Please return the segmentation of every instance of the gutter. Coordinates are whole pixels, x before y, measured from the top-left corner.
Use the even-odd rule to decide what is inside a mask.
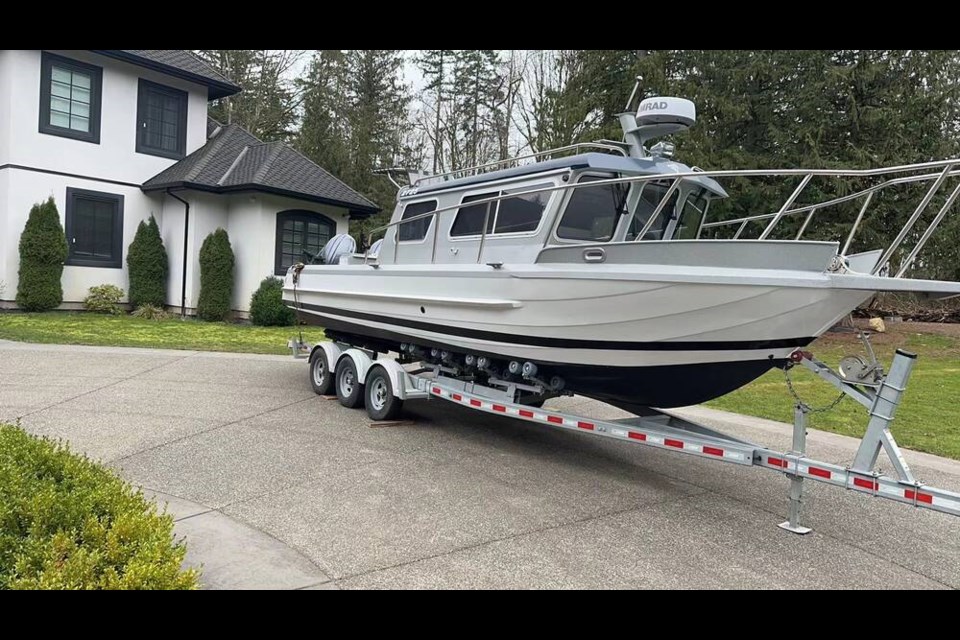
[[[166,194],[184,204],[185,210],[183,250],[181,293],[181,320],[186,318],[185,306],[187,277],[188,253],[188,238],[190,207],[189,202],[178,196],[169,189],[164,190]]]

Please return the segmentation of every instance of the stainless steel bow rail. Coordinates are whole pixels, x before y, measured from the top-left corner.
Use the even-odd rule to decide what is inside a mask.
[[[490,382],[503,388],[482,385],[468,379],[452,377],[452,372],[441,365],[428,365],[423,369],[408,371],[395,359],[342,343],[324,342],[313,347],[291,340],[294,358],[310,358],[310,373],[315,389],[322,388],[327,375],[327,390],[332,386],[343,404],[357,407],[363,400],[372,419],[384,419],[384,407],[393,401],[391,416],[395,416],[404,400],[438,398],[475,410],[545,426],[739,465],[759,467],[783,473],[790,479],[788,520],[779,526],[798,535],[811,531],[800,522],[804,480],[822,482],[873,497],[895,501],[960,517],[960,493],[929,486],[915,479],[890,430],[917,356],[898,349],[888,374],[876,363],[852,367],[841,362],[839,374],[804,350],[794,352],[789,366],[803,366],[866,408],[869,417],[865,434],[850,466],[814,460],[806,455],[807,415],[813,410],[798,399],[796,406],[791,450],[779,451],[745,441],[684,418],[652,409],[643,415],[621,420],[600,420],[558,412],[517,402],[522,393],[532,389],[498,380]],[[880,450],[885,450],[892,465],[894,476],[885,475],[876,469]],[[356,382],[365,381],[362,400],[357,401]],[[341,376],[349,382],[349,388],[341,388]]]

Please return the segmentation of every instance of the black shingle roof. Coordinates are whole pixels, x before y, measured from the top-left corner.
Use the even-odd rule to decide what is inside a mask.
[[[209,99],[216,99],[235,94],[241,91],[241,87],[230,81],[205,62],[188,50],[91,50],[96,53],[135,64],[207,86]]]
[[[189,188],[217,193],[244,191],[260,191],[349,208],[352,214],[360,216],[372,215],[380,210],[377,206],[315,163],[290,147],[280,142],[264,143],[238,125],[227,125],[213,131],[213,137],[202,147],[148,180],[142,186],[143,191],[153,191],[171,188]]]

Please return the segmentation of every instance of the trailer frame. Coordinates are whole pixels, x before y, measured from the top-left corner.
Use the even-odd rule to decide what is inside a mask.
[[[347,357],[353,362],[359,380],[367,380],[380,367],[387,373],[391,393],[400,400],[439,398],[470,409],[591,436],[596,436],[722,462],[762,468],[782,473],[790,480],[787,520],[778,526],[797,535],[812,531],[801,523],[805,479],[821,482],[873,497],[885,499],[960,517],[960,493],[923,484],[914,477],[890,429],[916,360],[916,355],[897,349],[888,374],[878,367],[871,368],[871,377],[860,379],[844,377],[806,351],[792,353],[789,366],[803,366],[867,409],[869,421],[851,465],[845,466],[813,459],[806,455],[807,421],[813,409],[798,399],[794,407],[792,449],[780,451],[744,440],[683,417],[653,409],[629,419],[599,420],[515,402],[518,392],[515,385],[503,389],[484,385],[463,377],[453,377],[451,370],[438,363],[410,371],[395,358],[340,342],[323,342],[312,346],[292,339],[289,345],[295,357],[313,362],[321,350],[331,368]],[[886,451],[896,476],[885,475],[876,469],[880,450]]]

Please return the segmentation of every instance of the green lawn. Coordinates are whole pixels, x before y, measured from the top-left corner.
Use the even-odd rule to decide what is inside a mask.
[[[876,336],[874,343],[878,358],[888,368],[894,351],[898,346],[919,355],[904,400],[891,429],[899,444],[907,448],[960,459],[960,339],[941,335],[905,333]],[[773,370],[751,384],[735,392],[708,403],[712,407],[785,422],[793,421],[793,401],[787,389],[782,370]],[[867,419],[866,409],[851,399],[845,399],[831,412],[811,414],[809,424],[813,428],[862,438]],[[816,407],[827,405],[838,395],[832,387],[815,379],[814,375],[803,367],[795,367],[791,373],[797,393],[809,404]],[[809,347],[816,357],[835,368],[843,355],[862,354],[863,350],[853,336],[825,336]]]
[[[295,327],[255,327],[247,325],[173,319],[157,322],[130,317],[58,312],[40,314],[0,313],[0,339],[47,343],[125,346],[275,354],[287,354],[286,341],[297,333]],[[920,354],[905,400],[897,416],[893,429],[898,442],[905,447],[960,459],[960,338],[939,335],[910,333],[908,324],[894,332],[877,336],[874,341],[878,356],[887,367],[895,347],[902,347]],[[787,390],[782,371],[774,370],[744,388],[707,404],[717,408],[787,422],[792,422],[793,401]],[[860,437],[866,422],[865,409],[846,397],[833,411],[811,415],[810,423],[813,428]],[[843,355],[863,353],[859,342],[851,335],[827,335],[810,347],[818,358],[835,367]],[[831,387],[817,380],[805,369],[796,366],[791,372],[795,387],[803,399],[814,406],[828,405],[836,396]],[[304,340],[313,343],[323,339],[322,328],[308,327],[303,330]]]
[[[213,323],[175,318],[161,321],[144,320],[127,315],[110,316],[85,313],[51,312],[42,314],[26,313],[0,313],[0,339],[44,343],[139,347],[274,354],[289,354],[286,344],[288,339],[297,334],[297,327],[257,327],[249,325],[228,323]],[[304,341],[317,342],[323,339],[323,330],[312,326],[303,328]]]

